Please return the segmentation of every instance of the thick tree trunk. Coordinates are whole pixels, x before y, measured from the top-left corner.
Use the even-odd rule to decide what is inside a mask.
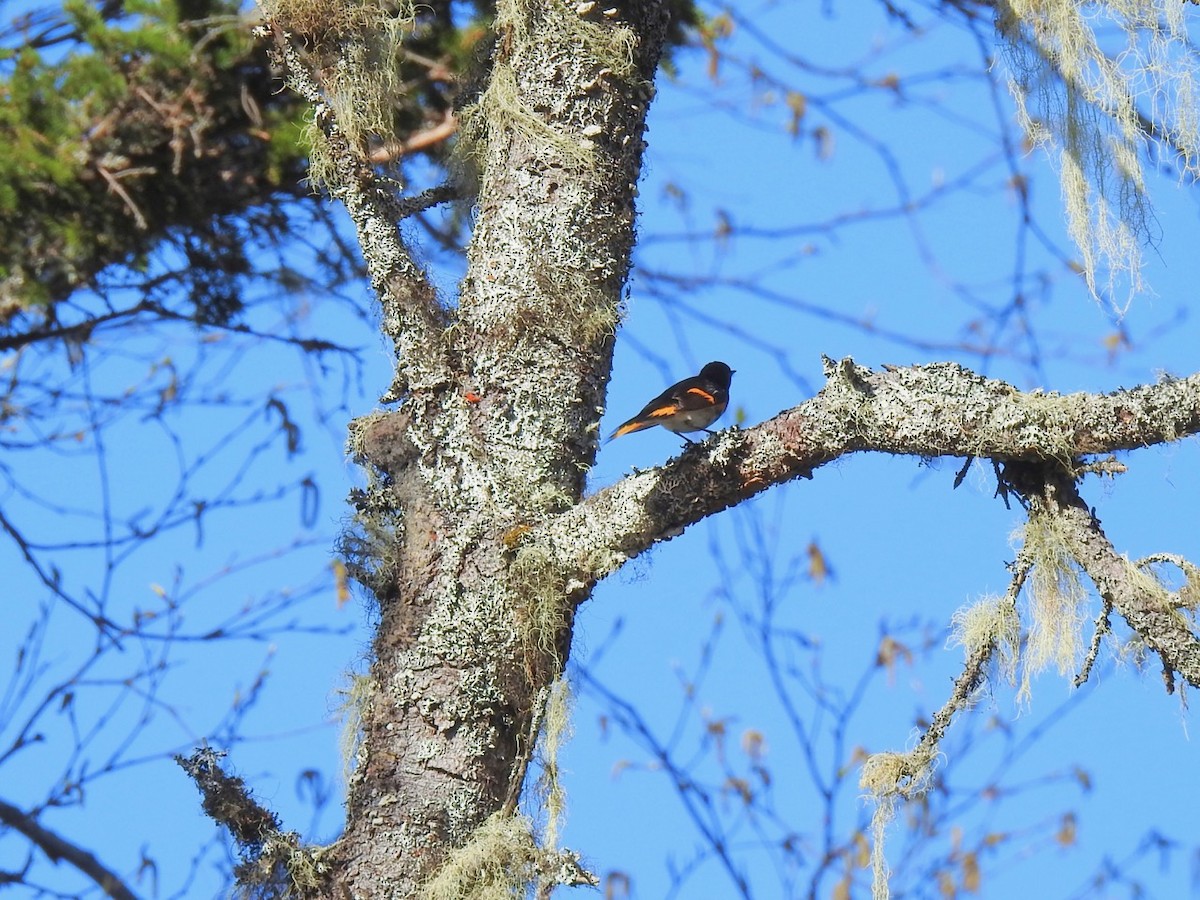
[[[359,500],[364,542],[356,553],[381,609],[345,834],[329,854],[336,897],[408,897],[487,819],[516,794],[529,750],[534,708],[543,690],[559,673],[569,647],[569,622],[584,585],[568,582],[557,559],[521,543],[530,526],[578,501],[596,450],[596,432],[633,237],[635,187],[642,155],[642,133],[665,23],[659,3],[633,3],[608,11],[558,3],[501,3],[492,81],[466,123],[479,168],[478,219],[454,324],[439,335],[441,347],[423,346],[399,361],[398,383],[406,390],[400,409],[358,421],[352,444],[373,475],[373,485]]]

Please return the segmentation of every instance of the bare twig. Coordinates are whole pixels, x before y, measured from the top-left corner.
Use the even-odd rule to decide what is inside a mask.
[[[108,184],[112,191],[120,196],[133,216],[139,230],[146,230],[148,226],[145,218],[136,204],[125,189],[121,185],[118,178],[104,165],[98,165],[97,170]]]
[[[133,893],[120,877],[102,864],[94,854],[74,844],[43,826],[34,817],[0,799],[0,823],[22,834],[33,843],[53,862],[66,861],[92,880],[110,897],[120,900],[137,900],[137,895]]]
[[[1088,679],[1098,654],[1103,637],[1111,632],[1111,623],[1110,618],[1113,607],[1111,601],[1105,597],[1101,614],[1096,618],[1094,632],[1089,647],[1081,668],[1073,682],[1074,687],[1081,687]]]
[[[113,640],[114,644],[120,646],[117,636],[123,631],[117,624],[99,612],[93,612],[67,593],[61,585],[61,580],[53,569],[47,570],[35,555],[33,549],[15,525],[0,510],[0,530],[7,534],[19,548],[26,561],[47,589],[51,591],[54,595],[87,618]]]
[[[403,141],[390,141],[372,151],[370,155],[371,162],[377,164],[392,162],[405,156],[431,147],[446,141],[458,131],[459,121],[452,111],[447,110],[442,120],[410,135]]]
[[[56,323],[52,326],[9,335],[0,336],[0,351],[17,349],[43,341],[61,340],[77,343],[86,343],[95,331],[105,326],[123,324],[144,315],[156,317],[163,320],[194,324],[194,317],[167,308],[153,301],[143,300],[130,306],[90,317],[74,324],[66,325]],[[244,335],[265,341],[290,345],[307,352],[337,352],[354,355],[354,348],[318,338],[301,338],[253,328],[242,323],[235,323],[206,323],[206,329]],[[431,192],[426,192],[412,199],[416,200]]]

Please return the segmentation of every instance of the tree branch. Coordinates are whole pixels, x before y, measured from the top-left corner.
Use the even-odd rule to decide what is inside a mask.
[[[1067,464],[1080,456],[1151,446],[1200,432],[1200,374],[1108,394],[1023,392],[1000,380],[987,379],[951,362],[873,372],[848,359],[826,362],[827,384],[816,396],[751,429],[726,431],[661,466],[631,475],[527,534],[523,540],[542,542],[574,572],[566,590],[578,603],[587,597],[591,585],[655,543],[677,535],[688,526],[774,486],[812,473],[816,468],[853,452],[871,451],[932,457],[977,457],[998,460],[1051,460]]]
[[[1172,685],[1171,673],[1178,672],[1193,686],[1200,687],[1200,644],[1187,619],[1171,606],[1169,592],[1116,551],[1078,491],[1072,475],[1064,473],[1045,480],[1043,491],[1032,498],[1043,514],[1053,516],[1056,521],[1056,532],[1064,537],[1075,560],[1094,583],[1102,599],[1116,609],[1146,644],[1159,655],[1164,666],[1169,691]]]
[[[441,350],[448,317],[424,271],[413,261],[401,237],[398,226],[405,213],[390,184],[378,179],[362,150],[353,146],[339,125],[314,76],[284,31],[273,25],[263,29],[274,38],[275,53],[288,75],[288,84],[313,107],[315,122],[328,142],[332,174],[328,186],[332,195],[343,203],[354,224],[373,285],[381,301],[384,313],[383,328],[396,345],[398,366],[408,374],[401,383],[393,384],[392,395],[403,392],[414,382],[424,386],[449,382],[449,368]]]
[[[296,832],[282,832],[278,817],[255,799],[243,780],[222,770],[219,760],[225,754],[202,746],[187,757],[177,755],[173,758],[195,782],[203,797],[203,808],[208,815],[230,832],[239,845],[243,861],[234,868],[235,880],[253,896],[324,896],[323,883],[328,874],[328,866],[320,859],[321,847],[303,847]]]
[[[96,332],[109,325],[123,325],[147,314],[160,320],[195,325],[195,317],[169,309],[156,302],[143,300],[131,306],[95,315],[73,324],[63,324],[56,322],[51,326],[0,336],[0,351],[9,351],[41,342],[64,341],[79,345],[87,343]],[[211,330],[251,336],[261,341],[287,344],[308,352],[332,352],[354,354],[356,349],[321,339],[293,337],[273,332],[256,330],[242,323],[205,322],[203,327]]]
[[[220,766],[219,759],[222,754],[207,747],[197,749],[188,757],[176,756],[175,761],[193,780],[203,796],[203,807],[206,813],[230,832],[239,845],[251,853],[257,852],[268,835],[279,832],[280,824],[277,816],[256,801],[242,779],[225,773]]]
[[[66,861],[90,878],[110,897],[120,900],[137,900],[137,896],[126,886],[121,878],[102,864],[92,853],[83,849],[43,826],[34,817],[0,799],[0,823],[21,833],[39,848],[52,862]]]

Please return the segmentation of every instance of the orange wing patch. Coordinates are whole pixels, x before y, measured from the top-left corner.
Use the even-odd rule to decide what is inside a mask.
[[[715,405],[717,399],[711,394],[698,387],[691,387],[685,393],[697,395],[709,403]]]
[[[655,409],[647,415],[651,418],[661,418],[673,416],[679,411],[679,406],[672,404]]]

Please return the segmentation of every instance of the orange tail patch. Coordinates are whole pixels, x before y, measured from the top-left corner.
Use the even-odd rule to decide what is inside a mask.
[[[653,426],[656,422],[637,419],[625,423],[617,429],[609,436],[608,440],[612,440],[623,435],[646,429]]]

